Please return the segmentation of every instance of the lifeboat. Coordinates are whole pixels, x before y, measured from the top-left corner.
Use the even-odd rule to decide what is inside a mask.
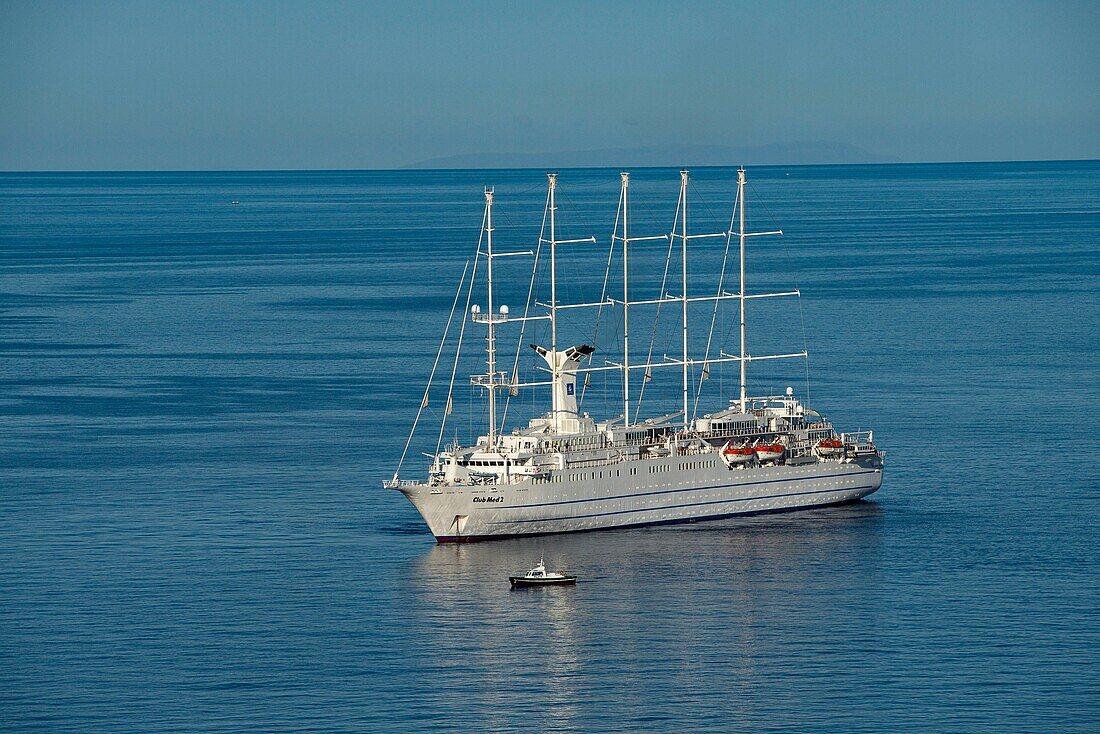
[[[841,455],[844,450],[844,446],[842,442],[839,438],[832,437],[821,440],[817,445],[817,453],[823,457],[832,457]]]
[[[721,451],[721,456],[728,466],[732,466],[744,464],[752,461],[755,456],[754,450],[749,447],[734,447],[727,443]]]
[[[755,453],[758,460],[762,462],[769,461],[777,461],[784,455],[785,447],[781,444],[775,444],[759,445],[752,448]]]

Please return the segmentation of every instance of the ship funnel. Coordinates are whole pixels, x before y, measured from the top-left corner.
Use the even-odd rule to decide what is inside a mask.
[[[552,427],[557,432],[566,432],[567,425],[574,424],[578,416],[576,389],[576,371],[583,359],[596,351],[594,347],[583,344],[555,352],[532,343],[530,347],[546,361],[552,373]]]

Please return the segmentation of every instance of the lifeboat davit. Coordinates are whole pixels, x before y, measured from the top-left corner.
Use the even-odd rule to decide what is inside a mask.
[[[776,461],[784,456],[785,448],[782,444],[770,444],[752,447],[759,461],[763,462],[768,461]]]
[[[825,457],[837,456],[843,453],[844,447],[842,441],[838,438],[832,437],[821,440],[817,445],[817,451],[820,456]]]
[[[753,460],[755,456],[754,450],[749,447],[733,447],[728,443],[722,448],[721,455],[724,461],[730,466],[745,464]]]

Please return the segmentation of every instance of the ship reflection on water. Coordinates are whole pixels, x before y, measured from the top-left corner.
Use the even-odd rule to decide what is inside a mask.
[[[644,709],[647,677],[720,675],[723,689],[765,686],[778,665],[813,664],[811,651],[793,643],[823,625],[840,630],[872,626],[879,592],[878,562],[882,540],[882,509],[877,503],[864,501],[844,506],[688,524],[535,537],[470,544],[436,545],[414,560],[408,578],[422,644],[441,653],[440,675],[460,674],[478,682],[478,705],[503,729],[522,719],[515,707],[528,697],[539,702],[538,727],[578,730],[607,691],[609,671],[622,670],[613,686]],[[549,569],[565,568],[580,577],[577,586],[513,590],[506,577],[529,569],[543,554]]]

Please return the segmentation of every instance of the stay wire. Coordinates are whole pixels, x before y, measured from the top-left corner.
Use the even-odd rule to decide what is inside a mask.
[[[467,297],[454,360],[443,417],[441,421],[435,452],[437,456],[440,450],[448,416],[453,410],[453,401],[454,385],[463,343],[467,322],[466,314],[469,313],[477,271],[480,260],[480,252],[485,233],[487,210],[483,214],[482,224],[477,247],[475,252],[474,265],[471,275],[467,293]],[[472,411],[468,411],[471,415],[472,423]]]
[[[681,201],[678,195],[669,242],[669,246],[660,290],[658,296],[659,301],[664,299],[675,241],[675,234],[676,224],[679,220],[681,208]],[[650,365],[652,361],[653,348],[656,342],[659,319],[662,308],[662,303],[658,302],[652,324],[650,341],[647,354],[646,364]],[[637,400],[634,423],[637,423],[640,413],[647,383],[652,380],[651,368],[647,367],[644,373]]]
[[[469,268],[471,262],[467,259],[456,291],[454,299],[437,352],[428,379],[419,408],[415,417],[397,467],[394,474],[394,480],[397,480],[424,410],[429,404],[429,395],[446,343]]]
[[[800,285],[796,270],[794,269],[790,253],[790,248],[786,240],[781,237],[784,247],[785,258],[787,263],[788,274],[794,283],[795,288],[798,292],[797,298],[802,335],[805,370],[805,393],[804,404],[810,405],[810,371],[808,341]],[[763,198],[759,195],[752,182],[746,181],[752,190],[754,196],[754,200],[759,202],[767,214],[774,229],[781,230]]]
[[[715,324],[718,315],[728,262],[732,238],[732,232],[738,206],[739,199],[735,194],[729,227],[726,233],[726,243],[721,266],[718,285],[704,354],[704,365],[697,384],[693,409],[692,421],[697,416],[699,403],[704,381],[709,374],[709,366],[707,362],[712,344]]]
[[[530,308],[538,277],[540,275],[538,267],[541,252],[542,242],[548,214],[549,198],[549,191],[548,191],[534,256],[534,260],[524,312],[524,319],[521,323],[521,327],[517,343],[511,378],[513,384],[518,381],[519,361],[524,341]],[[505,402],[499,433],[503,435],[513,391],[509,389]]]
[[[619,218],[622,211],[622,196],[620,195],[611,237],[603,284],[593,332],[593,346],[598,348],[598,337],[602,314],[603,306],[607,296],[607,290],[612,262],[614,257],[616,236],[618,232]],[[583,402],[589,383],[589,376],[593,373],[585,373],[585,377],[578,402],[578,411]],[[607,381],[605,378],[605,402],[606,400],[606,385]]]

